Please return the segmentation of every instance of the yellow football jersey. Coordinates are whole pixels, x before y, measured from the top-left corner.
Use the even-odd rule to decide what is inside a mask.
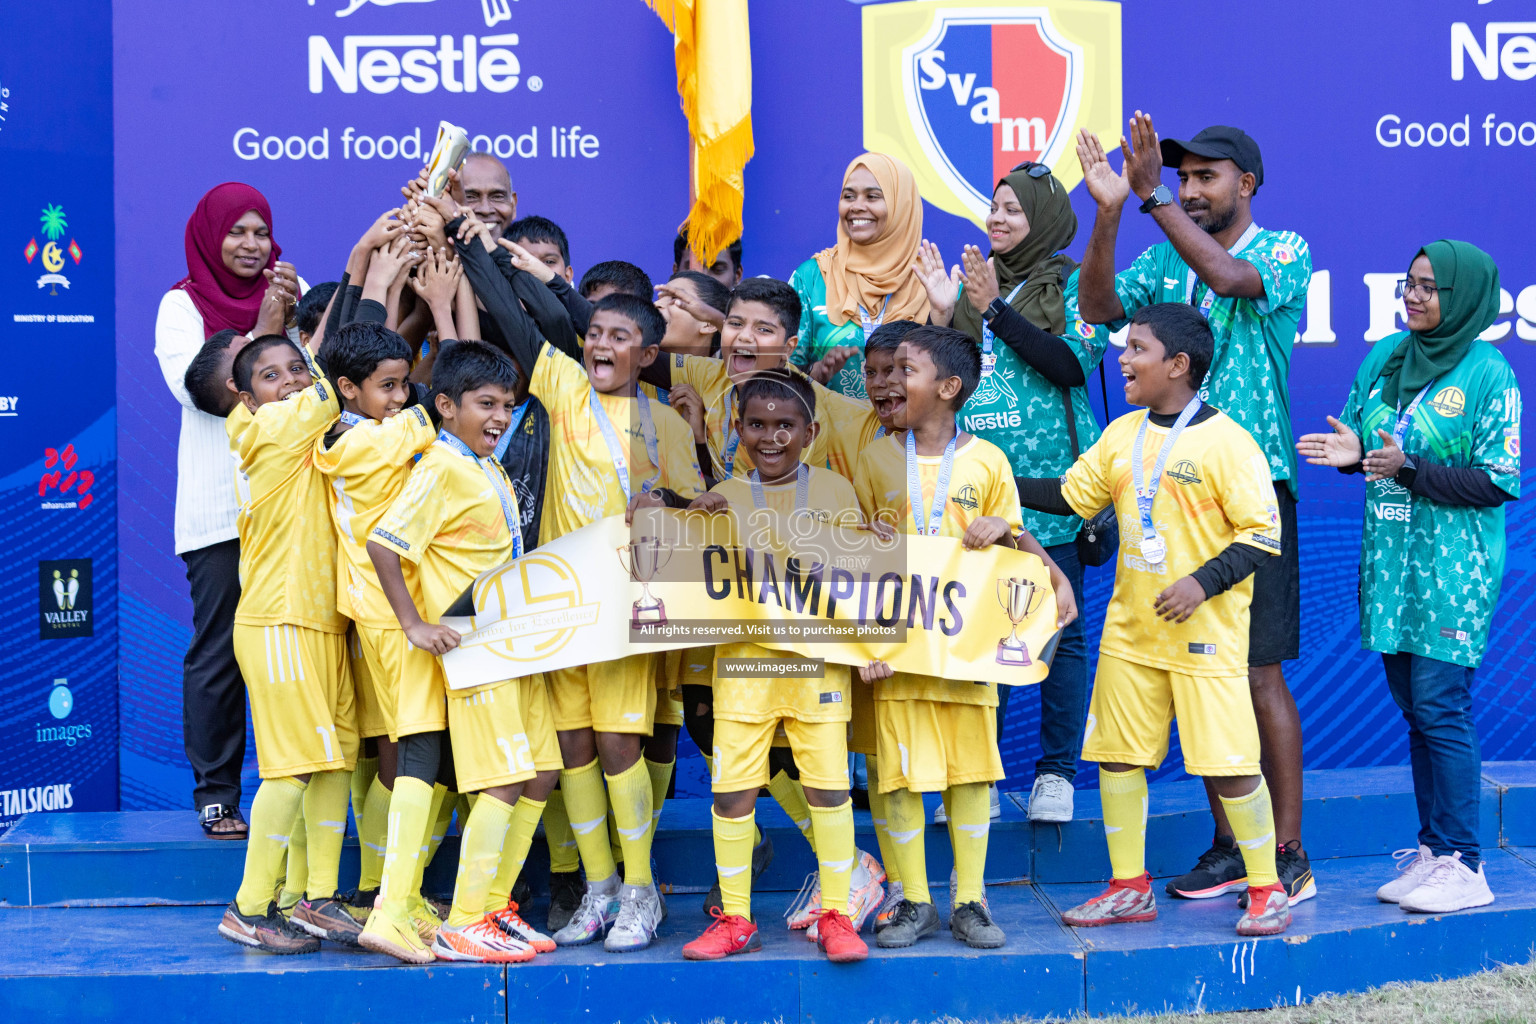
[[[1006,520],[1013,535],[1023,530],[1013,472],[1005,454],[998,447],[974,435],[955,450],[940,535],[960,539],[974,520],[992,515]],[[904,438],[887,437],[866,447],[860,457],[854,480],[862,511],[871,520],[878,518],[892,525],[900,533],[911,535],[919,532],[910,509]],[[956,681],[901,672],[875,686],[875,697],[884,700],[925,700],[967,704],[996,705],[995,685]],[[925,528],[938,482],[943,456],[917,456]]]
[[[1200,605],[1187,621],[1179,625],[1156,618],[1153,609],[1158,593],[1237,541],[1271,554],[1280,553],[1280,523],[1269,463],[1252,436],[1224,413],[1186,427],[1167,458],[1151,516],[1167,551],[1164,564],[1150,565],[1140,553],[1141,530],[1131,468],[1134,439],[1147,413],[1138,410],[1113,421],[1098,442],[1080,457],[1064,477],[1062,495],[1085,519],[1113,502],[1120,521],[1121,546],[1112,597],[1105,616],[1100,652],[1131,663],[1199,676],[1225,676],[1246,674],[1252,577]],[[1149,423],[1143,449],[1144,474],[1150,476],[1169,429]]]
[[[234,621],[248,626],[297,625],[328,633],[345,633],[349,624],[336,605],[336,545],[332,543],[327,481],[313,463],[314,444],[340,415],[338,398],[331,382],[319,377],[310,386],[282,401],[266,403],[252,417],[228,420],[233,452],[237,459],[237,490],[241,503],[239,518],[241,596]]]
[[[687,384],[699,394],[704,405],[708,445],[717,471],[724,473],[729,462],[731,476],[744,477],[754,468],[750,453],[738,445],[732,453],[728,443],[732,430],[732,420],[738,412],[734,385],[722,362],[716,358],[672,354],[665,357],[670,359],[673,384]],[[811,445],[802,452],[802,461],[809,465],[830,468],[845,478],[851,477],[858,453],[874,436],[880,426],[869,403],[851,399],[812,381],[817,403],[815,418],[821,429]]]
[[[546,489],[540,539],[543,544],[609,516],[623,514],[628,504],[603,432],[590,404],[595,394],[628,461],[632,492],[638,494],[644,481],[657,477],[655,486],[671,489],[686,500],[696,497],[704,490],[691,430],[677,413],[655,401],[648,401],[656,439],[659,471],[649,456],[636,399],[600,394],[591,389],[584,366],[546,343],[531,377],[530,390],[548,410],[551,425],[550,484]]]
[[[327,449],[323,437],[315,445],[315,464],[330,482],[332,518],[338,539],[337,609],[355,622],[373,628],[395,628],[399,624],[381,588],[365,546],[374,526],[401,490],[413,466],[412,456],[425,451],[438,436],[424,408],[417,404],[384,421],[367,420],[348,429]]]
[[[434,442],[412,469],[403,489],[378,521],[368,539],[394,551],[417,567],[415,600],[424,620],[435,623],[480,573],[512,560],[520,515],[510,481],[495,457],[480,459],[458,452],[445,441]],[[505,508],[487,473],[497,474],[510,507]]]
[[[807,722],[847,722],[852,712],[848,666],[826,664],[824,678],[790,677],[748,677],[720,674],[720,659],[742,658],[771,659],[791,656],[750,643],[728,643],[716,647],[714,687],[714,713],[717,718],[746,722],[758,722],[787,717]],[[852,527],[862,521],[855,490],[845,478],[826,469],[806,467],[809,476],[804,510],[819,521]],[[713,490],[726,497],[745,529],[757,507],[750,481],[739,477],[720,482]],[[797,479],[786,483],[763,487],[764,506],[786,519],[797,511],[799,485]]]

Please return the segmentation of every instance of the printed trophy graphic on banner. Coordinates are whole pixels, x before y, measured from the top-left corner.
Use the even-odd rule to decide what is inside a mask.
[[[427,194],[439,198],[447,189],[449,172],[458,168],[463,162],[469,152],[469,140],[466,130],[444,120],[440,122],[437,136],[428,166]]]
[[[996,662],[1003,665],[1028,666],[1033,664],[1026,643],[1018,635],[1018,627],[1039,608],[1045,594],[1045,588],[1026,578],[1008,578],[997,580],[997,597],[1012,625],[1010,633],[998,642]]]
[[[655,536],[633,537],[626,546],[617,549],[620,562],[633,581],[641,583],[641,597],[632,604],[631,627],[638,630],[641,626],[666,624],[665,603],[651,593],[649,586],[657,574],[671,560],[674,550],[671,541]]]

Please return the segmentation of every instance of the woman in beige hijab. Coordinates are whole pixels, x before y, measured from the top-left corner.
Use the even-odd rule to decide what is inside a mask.
[[[866,339],[879,324],[901,320],[926,321],[930,309],[925,289],[912,273],[922,239],[922,202],[911,170],[893,156],[867,152],[852,160],[845,172],[838,205],[837,243],[804,262],[790,279],[802,302],[799,341],[791,361],[833,390],[861,400],[866,398],[862,351]]]

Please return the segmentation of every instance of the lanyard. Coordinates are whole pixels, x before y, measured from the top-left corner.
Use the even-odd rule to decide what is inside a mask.
[[[877,440],[885,436],[886,432],[886,429],[884,425],[877,426],[877,431],[872,440]]]
[[[997,356],[993,353],[995,334],[984,320],[982,326],[982,353],[981,368],[983,377],[989,374],[994,370]],[[1025,281],[1020,281],[1005,298],[1005,303],[1011,306],[1013,300],[1024,286]]]
[[[866,343],[871,335],[883,322],[891,295],[887,295],[882,302],[878,315],[872,319],[861,303],[858,307],[859,315]]]
[[[923,517],[923,500],[914,431],[909,430],[906,435],[905,446],[909,496],[911,511],[918,535],[939,536],[947,503],[948,492],[959,430],[949,441],[944,451],[935,488],[933,505],[927,517],[928,523],[925,528]]]
[[[496,492],[513,545],[513,560],[523,557],[523,546],[519,516],[515,502],[499,464],[492,459],[481,459],[461,440],[445,430],[440,430],[437,440],[456,452],[470,459],[478,464]]]
[[[1133,485],[1143,534],[1142,549],[1149,562],[1160,565],[1166,552],[1166,547],[1156,531],[1151,514],[1153,505],[1168,458],[1179,435],[1203,405],[1198,395],[1193,397],[1181,412],[1164,441],[1157,457],[1150,486],[1144,479],[1143,458],[1144,442],[1150,420],[1150,410],[1143,418],[1134,442],[1132,461]]]
[[[1227,252],[1234,257],[1247,248],[1262,230],[1254,221]],[[1194,305],[1194,296],[1199,282],[1192,267],[1186,272],[1186,302]],[[1208,319],[1217,295],[1207,286],[1206,293],[1197,307],[1202,316]]]
[[[498,461],[502,461],[529,407],[530,399],[527,399],[513,410],[508,428],[504,432],[494,451],[494,456]]]
[[[811,473],[808,467],[802,463],[797,468],[796,500],[795,513],[798,514],[806,510],[808,503],[808,490]],[[754,469],[748,478],[752,489],[754,505],[756,509],[766,508],[766,499],[759,471]]]
[[[365,422],[369,422],[369,418],[353,412],[343,410],[340,414],[340,422],[350,427],[356,426]]]
[[[1400,448],[1415,416],[1418,407],[1425,396],[1437,381],[1432,378],[1414,398],[1406,410],[1398,409],[1398,416],[1392,434],[1395,441]]]
[[[727,478],[734,475],[734,460],[740,441],[740,437],[735,428],[735,418],[733,414],[735,395],[735,388],[734,383],[726,396],[726,406],[724,413],[727,424],[727,438],[722,457]]]
[[[632,496],[632,487],[629,476],[628,460],[612,423],[602,406],[595,390],[589,390],[590,409],[599,426],[613,462],[627,504]],[[642,431],[648,456],[657,474],[642,483],[641,488],[642,493],[648,493],[656,484],[660,475],[660,465],[656,433],[652,418],[649,400],[642,392],[635,395],[638,404]]]

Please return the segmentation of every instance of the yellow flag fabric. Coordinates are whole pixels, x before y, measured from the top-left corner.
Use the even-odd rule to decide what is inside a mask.
[[[678,93],[689,128],[692,146],[693,200],[687,221],[689,244],[697,259],[706,265],[743,232],[744,165],[753,155],[751,116],[751,65],[747,0],[644,0],[674,33]]]
[[[761,509],[744,514],[638,510],[631,528],[617,515],[580,529],[481,576],[441,621],[464,634],[460,645],[442,659],[450,688],[459,689],[543,671],[622,658],[635,653],[744,642],[828,663],[861,666],[878,658],[896,670],[952,680],[1028,685],[1045,678],[1055,630],[1056,606],[1045,565],[1034,555],[998,546],[968,552],[953,538],[909,536],[878,543],[873,534]]]

